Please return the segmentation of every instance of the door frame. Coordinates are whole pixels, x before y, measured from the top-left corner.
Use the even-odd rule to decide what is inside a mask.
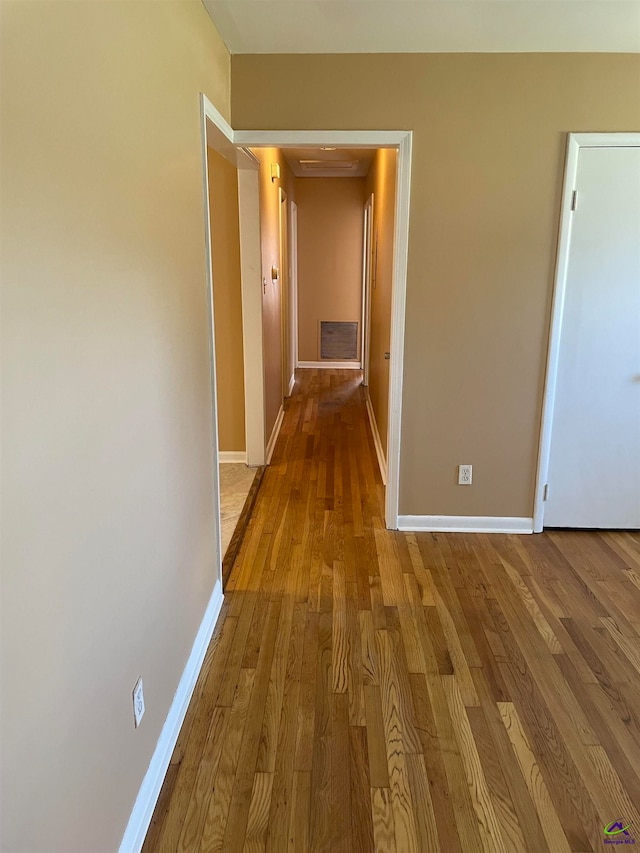
[[[235,144],[233,129],[205,95],[200,93],[201,103],[205,200],[205,229],[207,286],[212,296],[212,263],[210,239],[210,220],[208,196],[208,173],[206,153],[207,146],[211,147],[236,166],[238,174],[239,223],[243,340],[246,464],[250,466],[263,466],[266,460],[263,348],[259,192],[259,161],[253,154]],[[215,393],[215,364],[212,360],[212,385]],[[216,454],[217,450],[217,406],[214,411],[216,430]]]
[[[238,173],[239,213],[243,330],[243,362],[245,397],[245,426],[246,460],[248,465],[263,465],[265,457],[264,426],[264,406],[262,368],[262,317],[260,268],[260,221],[250,214],[255,209],[259,210],[259,161],[250,153],[236,147],[233,143],[233,130],[205,95],[200,93],[201,142],[205,251],[205,279],[206,283],[213,435],[212,433],[214,500],[214,528],[216,539],[216,576],[222,586],[222,567],[219,462],[218,417],[215,350],[215,327],[211,233],[211,217],[209,199],[209,175],[207,151],[211,148],[237,167]]]
[[[362,304],[361,347],[361,362],[363,373],[363,386],[369,387],[370,349],[371,295],[373,277],[372,272],[373,238],[374,194],[370,193],[364,205],[363,240],[363,271]]]
[[[547,488],[559,359],[571,238],[573,194],[575,190],[580,149],[588,148],[640,147],[640,133],[569,133],[567,138],[566,161],[561,207],[557,255],[545,378],[534,504],[534,533],[542,532],[544,524],[545,494]]]
[[[399,489],[405,321],[412,151],[412,131],[390,130],[373,130],[311,131],[293,130],[281,131],[245,130],[235,132],[233,138],[236,145],[256,147],[290,147],[393,148],[398,150],[395,211],[392,293],[389,400],[387,459],[388,471],[385,499],[385,522],[388,529],[398,529]]]

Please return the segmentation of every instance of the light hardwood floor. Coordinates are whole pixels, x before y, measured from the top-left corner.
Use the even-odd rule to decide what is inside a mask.
[[[404,534],[384,530],[381,487],[358,374],[353,371],[300,371],[272,463],[267,471],[226,591],[225,602],[144,847],[148,851],[327,851],[401,853],[432,851],[606,851],[604,825],[621,819],[640,845],[640,536],[622,533],[555,532],[535,536]]]

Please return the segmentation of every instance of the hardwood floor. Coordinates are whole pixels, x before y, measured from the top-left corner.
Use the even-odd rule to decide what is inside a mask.
[[[611,839],[640,838],[640,536],[623,533],[552,532],[534,536],[396,533],[383,528],[383,494],[358,375],[353,371],[300,371],[271,466],[266,470],[248,528],[226,588],[225,602],[148,834],[144,851],[327,851],[401,853],[432,851],[597,851],[605,849],[604,826],[616,820],[631,828]]]

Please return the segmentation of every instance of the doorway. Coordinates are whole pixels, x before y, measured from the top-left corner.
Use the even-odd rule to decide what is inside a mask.
[[[569,138],[544,416],[536,515],[536,531],[544,526],[590,528],[640,528],[640,197],[635,189],[640,185],[640,134],[576,134]]]
[[[397,529],[398,521],[399,477],[400,455],[406,287],[412,139],[412,131],[274,131],[246,130],[233,132],[233,143],[243,149],[320,148],[384,148],[397,150],[397,181],[392,201],[394,209],[393,254],[391,261],[392,282],[391,319],[391,342],[388,348],[389,355],[387,464],[388,468],[385,496],[385,522],[388,529]],[[251,201],[257,220],[259,216],[259,201],[257,197]],[[269,286],[268,276],[264,276],[261,289]],[[259,248],[259,241],[254,241],[253,246]]]
[[[364,211],[363,234],[363,288],[362,311],[362,344],[361,348],[363,379],[364,387],[369,387],[369,370],[371,311],[371,300],[373,257],[373,211],[374,197],[372,193],[365,202]]]

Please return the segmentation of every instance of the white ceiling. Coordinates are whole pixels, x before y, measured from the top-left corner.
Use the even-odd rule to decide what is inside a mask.
[[[332,150],[308,148],[282,148],[283,153],[294,174],[298,177],[363,177],[367,175],[372,161],[376,153],[376,149],[343,149],[337,148]]]
[[[640,52],[640,0],[202,0],[231,53],[371,53],[436,52]]]

